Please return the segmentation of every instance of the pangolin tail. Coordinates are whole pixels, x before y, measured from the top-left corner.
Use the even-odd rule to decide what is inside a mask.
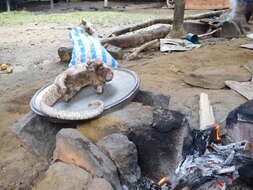
[[[51,117],[59,119],[68,120],[84,120],[93,118],[103,113],[104,109],[104,102],[100,100],[95,100],[90,103],[89,106],[94,105],[99,105],[96,109],[84,111],[70,111],[55,109],[57,108],[51,107],[61,98],[61,94],[58,92],[58,88],[56,85],[52,85],[52,86],[48,88],[44,95],[42,97],[40,105],[41,110],[46,114]]]

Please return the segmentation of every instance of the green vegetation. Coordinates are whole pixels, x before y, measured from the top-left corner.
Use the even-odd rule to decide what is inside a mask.
[[[21,25],[28,24],[51,23],[75,23],[73,24],[79,23],[82,18],[84,18],[92,23],[109,24],[109,23],[117,25],[118,24],[129,24],[143,21],[148,19],[157,17],[157,16],[150,14],[125,13],[121,12],[105,11],[99,12],[101,11],[95,12],[77,12],[50,14],[51,13],[45,14],[46,13],[40,14],[35,14],[30,12],[24,11],[11,11],[13,12],[8,12],[0,13],[0,26]]]

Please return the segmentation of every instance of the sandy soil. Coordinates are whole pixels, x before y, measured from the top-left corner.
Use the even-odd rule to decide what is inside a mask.
[[[14,73],[8,75],[0,74],[0,166],[11,167],[9,175],[1,175],[0,187],[7,187],[10,182],[19,179],[24,171],[19,167],[22,162],[27,163],[31,169],[36,159],[31,156],[21,147],[23,146],[19,139],[15,138],[8,128],[13,122],[21,117],[30,110],[29,106],[29,102],[34,92],[49,81],[53,80],[55,76],[67,67],[58,63],[57,50],[59,46],[69,46],[68,33],[68,27],[73,26],[69,22],[68,25],[64,24],[48,24],[5,27],[0,27],[0,63],[11,63],[14,67]],[[228,89],[216,90],[206,90],[199,88],[195,88],[185,84],[182,79],[184,74],[202,66],[229,65],[243,65],[248,63],[253,60],[253,56],[252,51],[245,49],[239,48],[239,45],[250,41],[244,38],[230,40],[205,42],[205,46],[199,49],[182,53],[178,53],[164,54],[156,52],[145,54],[143,59],[129,62],[125,61],[120,62],[122,66],[134,70],[140,75],[142,82],[142,87],[160,91],[171,96],[171,101],[170,108],[184,112],[189,118],[192,127],[197,127],[198,119],[198,94],[201,92],[207,92],[215,109],[215,114],[218,121],[224,118],[228,112],[245,101],[245,99]],[[135,12],[141,11],[145,13],[167,14],[168,9],[158,9],[153,7],[158,4],[132,5],[124,9],[125,5],[119,4],[118,7],[124,11]],[[98,30],[102,33],[105,29],[108,32],[115,29],[119,26],[108,26],[108,28]],[[55,12],[66,11],[66,7],[62,5]],[[16,162],[13,156],[21,159]],[[180,72],[176,72],[173,68],[177,68]],[[71,4],[70,6],[78,7],[80,6]],[[15,167],[21,169],[15,172]],[[0,167],[0,173],[4,170]]]

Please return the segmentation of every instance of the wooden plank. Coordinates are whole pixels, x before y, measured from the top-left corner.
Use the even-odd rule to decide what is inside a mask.
[[[253,44],[244,44],[240,46],[240,47],[248,49],[253,50]]]
[[[225,81],[226,86],[227,86],[238,93],[243,96],[249,100],[253,99],[253,83],[251,82],[245,82],[229,81]]]
[[[200,130],[204,130],[215,124],[215,120],[212,106],[211,106],[209,101],[208,96],[206,93],[202,93],[200,94],[199,109],[200,125]]]

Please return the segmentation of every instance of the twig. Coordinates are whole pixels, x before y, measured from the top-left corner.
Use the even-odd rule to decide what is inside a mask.
[[[221,30],[221,28],[217,28],[219,29],[216,29],[210,32],[204,34],[198,35],[198,37],[203,39],[203,38],[213,34],[216,33],[216,32]]]
[[[153,40],[144,44],[137,48],[136,48],[134,52],[130,54],[127,58],[127,60],[132,60],[136,59],[139,54],[139,53],[148,48],[157,45],[155,44],[159,44],[159,40],[157,39],[155,40]]]

